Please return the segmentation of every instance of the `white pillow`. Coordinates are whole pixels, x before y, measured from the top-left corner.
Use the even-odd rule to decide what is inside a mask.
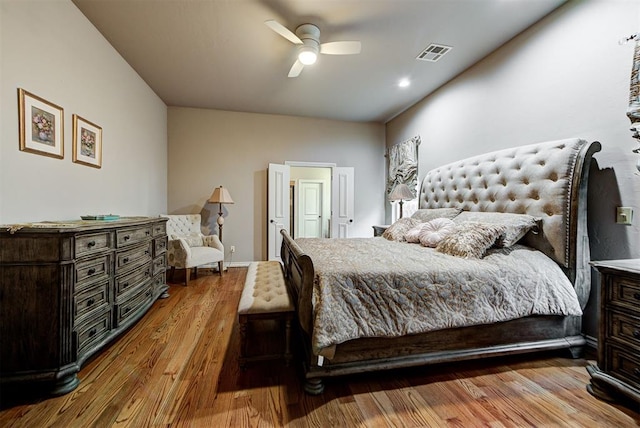
[[[428,247],[436,247],[438,243],[454,230],[455,224],[452,220],[445,218],[437,218],[423,224],[419,234],[419,241],[421,245]]]

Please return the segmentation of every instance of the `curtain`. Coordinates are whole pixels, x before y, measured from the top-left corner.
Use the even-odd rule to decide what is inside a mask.
[[[633,63],[631,73],[630,83],[629,106],[627,110],[627,116],[631,122],[631,130],[635,139],[640,143],[640,42],[636,42],[634,52]],[[640,159],[638,159],[636,167],[640,172]],[[638,147],[632,151],[640,154],[640,147]]]
[[[396,185],[400,183],[406,184],[414,194],[414,199],[417,195],[418,161],[418,147],[421,143],[420,136],[416,136],[408,140],[396,144],[389,148],[387,154],[389,164],[388,167],[388,175],[386,193],[388,196]]]

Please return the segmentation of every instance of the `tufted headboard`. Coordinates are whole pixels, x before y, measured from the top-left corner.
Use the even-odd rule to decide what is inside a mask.
[[[591,143],[578,139],[566,139],[506,149],[461,160],[429,171],[423,179],[419,195],[420,208],[455,207],[470,211],[506,212],[532,215],[541,219],[541,229],[538,235],[527,235],[525,243],[542,251],[567,269],[571,281],[585,269],[590,273],[588,265],[589,257],[586,223],[586,189],[590,159],[593,153],[601,150],[598,142]]]

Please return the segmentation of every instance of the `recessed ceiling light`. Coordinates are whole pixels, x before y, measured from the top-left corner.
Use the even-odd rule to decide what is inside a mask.
[[[403,78],[399,80],[398,85],[400,88],[404,88],[409,86],[410,84],[410,80],[407,78]]]

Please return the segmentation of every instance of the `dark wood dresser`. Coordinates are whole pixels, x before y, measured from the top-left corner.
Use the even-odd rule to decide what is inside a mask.
[[[640,411],[640,259],[591,262],[601,275],[600,294],[600,310],[598,348],[598,365],[587,367],[592,381],[587,388],[595,396],[610,401],[623,397],[633,400],[639,406],[635,409]]]
[[[90,221],[48,222],[0,227],[0,381],[5,392],[14,384],[35,383],[43,392],[58,395],[72,391],[79,383],[77,373],[85,360],[97,352],[144,315],[158,297],[167,297],[166,270],[166,218],[128,217],[113,221]]]

